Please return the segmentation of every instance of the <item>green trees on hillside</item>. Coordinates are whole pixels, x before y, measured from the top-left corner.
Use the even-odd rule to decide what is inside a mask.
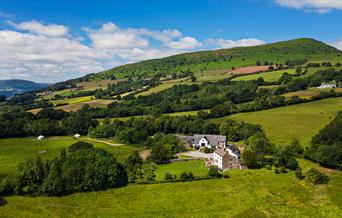
[[[342,112],[339,112],[336,118],[333,120],[325,127],[315,136],[314,136],[312,140],[311,145],[305,152],[305,157],[315,161],[319,163],[324,166],[340,169],[342,169],[342,134],[341,136],[342,128]]]

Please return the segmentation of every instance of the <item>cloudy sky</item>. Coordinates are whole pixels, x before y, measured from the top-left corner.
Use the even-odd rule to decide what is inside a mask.
[[[155,0],[143,1],[52,1],[31,1],[1,0],[0,5],[0,79],[26,79],[38,82],[55,82],[77,77],[111,68],[115,66],[147,59],[163,57],[179,53],[210,49],[257,45],[302,37],[308,37],[320,40],[342,49],[342,31],[340,22],[342,18],[342,0],[215,0],[177,0],[159,1]]]

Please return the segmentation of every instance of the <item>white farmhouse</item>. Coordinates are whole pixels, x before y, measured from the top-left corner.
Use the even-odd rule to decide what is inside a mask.
[[[209,147],[207,148],[216,147],[222,147],[222,148],[226,146],[226,136],[222,135],[211,135],[195,134],[193,138],[193,147]]]
[[[223,170],[230,169],[242,169],[243,167],[240,161],[240,152],[238,148],[233,145],[228,145],[226,148],[222,149],[216,149],[214,153],[214,165],[216,165],[219,169]]]

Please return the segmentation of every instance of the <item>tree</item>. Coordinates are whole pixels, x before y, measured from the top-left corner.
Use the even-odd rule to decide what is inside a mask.
[[[242,154],[242,159],[245,165],[249,168],[258,168],[262,166],[263,164],[263,156],[250,149],[246,149]]]
[[[258,59],[256,62],[256,66],[260,66],[261,64],[261,63]]]
[[[295,171],[295,174],[297,178],[301,180],[304,179],[305,176],[302,174],[302,169],[299,167],[297,167]]]
[[[276,167],[280,167],[283,166],[291,170],[295,170],[298,166],[298,163],[295,158],[292,152],[284,148],[277,151],[274,156],[274,164]]]
[[[49,196],[55,196],[63,194],[64,190],[64,185],[62,180],[61,167],[61,161],[56,158],[57,159],[53,160],[51,166],[49,170],[49,173],[44,181],[44,183],[42,184],[40,192],[48,195]]]
[[[161,144],[157,144],[152,147],[150,156],[148,157],[155,163],[163,163],[168,162],[171,157],[171,151],[165,146]]]
[[[303,154],[304,149],[303,148],[300,144],[300,141],[296,138],[294,138],[289,145],[286,145],[285,148],[295,154]]]
[[[128,176],[129,181],[134,181],[137,179],[142,177],[142,170],[143,160],[140,156],[138,151],[134,151],[127,159],[124,164],[127,170]]]

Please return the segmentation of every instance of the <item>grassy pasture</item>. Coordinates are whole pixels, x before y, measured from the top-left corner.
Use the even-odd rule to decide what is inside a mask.
[[[61,197],[35,197],[13,196],[5,198],[6,204],[0,207],[0,214],[10,217],[131,217],[259,217],[314,217],[337,217],[342,213],[341,200],[341,172],[336,172],[330,175],[331,181],[329,185],[319,186],[313,186],[297,179],[292,171],[286,174],[276,174],[272,171],[262,170],[233,170],[228,172],[231,178],[227,179],[218,179],[178,183],[173,183],[142,185],[131,185],[121,188],[108,190],[100,192],[82,193]]]
[[[4,139],[0,139],[0,177],[8,174],[14,171],[18,165],[20,163],[34,156],[39,155],[43,158],[52,158],[58,155],[61,148],[67,147],[79,140],[72,139],[72,137],[52,137],[44,140],[40,141],[35,138],[22,138]],[[133,146],[131,145],[115,146],[111,146],[103,143],[97,142],[90,142],[96,147],[105,149],[113,154],[117,159],[117,160],[122,161],[128,157],[134,150],[142,150],[142,147]],[[41,150],[47,151],[45,154],[37,154]],[[88,143],[90,141],[84,140]]]
[[[203,161],[201,160],[193,160],[189,161],[177,162],[167,164],[159,165],[158,164],[157,169],[155,172],[157,177],[155,178],[158,180],[163,180],[164,178],[165,173],[169,173],[176,174],[179,178],[180,173],[185,172],[191,172],[196,176],[202,176],[200,177],[206,176],[208,171]]]
[[[312,137],[335,117],[338,111],[342,109],[342,97],[338,98],[331,98],[318,101],[283,107],[267,110],[255,112],[241,113],[222,118],[211,119],[211,121],[224,122],[227,118],[254,124],[260,124],[271,141],[280,146],[286,144],[294,138],[296,138],[300,140],[303,146],[308,146]]]
[[[93,96],[81,96],[83,97],[70,98],[57,100],[53,100],[52,103],[55,105],[60,104],[67,103],[71,104],[76,103],[84,102],[92,100],[96,97]]]
[[[279,70],[268,72],[254,74],[241,76],[234,78],[233,81],[240,81],[245,80],[243,81],[251,80],[255,80],[261,77],[267,82],[273,82],[277,81],[281,78],[282,74],[286,72],[290,74],[294,74],[295,72],[295,70],[293,69],[288,69],[284,70]]]
[[[91,107],[105,107],[109,104],[113,102],[112,100],[98,99],[94,99],[94,100],[79,102],[73,103],[66,105],[55,107],[57,109],[61,109],[68,112],[72,111],[76,111],[80,109],[86,104],[90,106]]]

